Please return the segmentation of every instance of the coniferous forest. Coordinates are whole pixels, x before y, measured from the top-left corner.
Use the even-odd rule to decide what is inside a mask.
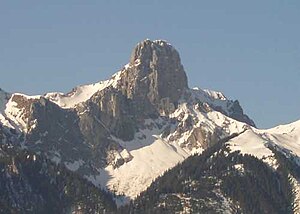
[[[82,213],[99,213],[112,212],[116,210],[116,206],[112,198],[111,194],[96,187],[75,173],[71,172],[60,165],[56,165],[41,155],[39,155],[7,145],[0,144],[0,206],[0,213],[72,213],[74,210]]]

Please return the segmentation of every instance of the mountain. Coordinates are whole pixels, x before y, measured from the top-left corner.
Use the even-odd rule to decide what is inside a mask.
[[[143,197],[153,186],[167,170],[176,170],[180,163],[189,165],[191,160],[200,158],[199,165],[203,165],[201,157],[208,149],[217,147],[216,152],[226,151],[238,159],[244,159],[243,155],[252,155],[250,160],[262,168],[266,167],[273,172],[269,175],[279,176],[281,172],[276,172],[278,163],[277,152],[286,157],[285,163],[291,160],[291,171],[297,171],[296,166],[300,165],[299,156],[299,146],[300,127],[299,122],[268,130],[258,130],[254,123],[243,111],[238,101],[230,100],[220,92],[189,87],[187,77],[178,53],[175,48],[165,41],[159,40],[144,40],[136,45],[127,64],[108,80],[76,87],[67,94],[52,92],[44,95],[30,96],[19,93],[9,94],[0,89],[0,140],[4,146],[8,144],[16,151],[26,151],[50,161],[45,164],[54,165],[79,176],[84,185],[91,183],[97,188],[103,188],[107,191],[113,193],[115,202],[120,206],[126,204],[131,200],[144,201]],[[299,192],[299,177],[290,173],[291,183],[294,192]],[[287,196],[279,207],[284,210],[291,199]],[[221,157],[221,160],[227,163],[226,167],[234,167],[227,157]],[[233,195],[223,192],[223,196],[228,200],[234,200]],[[225,182],[225,178],[221,178],[219,174],[213,174],[219,182]],[[139,210],[139,201],[128,209]],[[207,189],[207,193],[214,191],[222,191],[218,189]],[[272,206],[275,200],[270,200],[268,206]],[[295,194],[295,204],[300,195]],[[277,198],[281,198],[284,194],[276,194]],[[219,141],[224,147],[219,149]],[[286,184],[286,176],[281,183]],[[248,210],[242,206],[240,210]],[[10,191],[4,193],[10,196]],[[202,173],[211,173],[209,170]],[[250,167],[249,171],[255,170]],[[162,184],[160,188],[165,188]]]
[[[71,170],[76,171],[97,185],[107,186],[111,189],[118,184],[117,192],[132,197],[136,196],[140,191],[146,188],[155,177],[196,151],[207,147],[211,140],[226,135],[243,130],[245,124],[235,125],[235,121],[230,119],[230,116],[246,122],[250,125],[255,125],[243,112],[237,101],[228,100],[222,93],[188,88],[187,78],[178,53],[171,45],[164,41],[156,41],[144,40],[136,46],[130,58],[130,62],[109,80],[94,84],[77,87],[67,94],[55,93],[49,93],[43,96],[28,96],[21,94],[12,94],[7,102],[2,115],[2,121],[8,127],[13,128],[19,137],[21,146],[31,151],[44,153],[48,158],[57,163],[61,163]],[[149,158],[148,166],[144,169],[147,173],[136,179],[137,183],[147,182],[136,190],[130,187],[126,190],[128,183],[138,172],[134,168],[140,165],[139,158],[134,156],[142,156],[150,151],[158,149],[173,155],[172,161],[166,161],[169,157],[154,156]],[[159,163],[150,162],[151,158],[164,163],[159,170],[152,172],[148,170]],[[117,172],[124,171],[129,172],[125,183],[120,183],[119,179],[126,175]],[[232,121],[229,128],[221,124],[227,121]],[[217,125],[213,117],[221,117]],[[112,180],[107,177],[113,175]],[[207,117],[206,113],[212,114]]]

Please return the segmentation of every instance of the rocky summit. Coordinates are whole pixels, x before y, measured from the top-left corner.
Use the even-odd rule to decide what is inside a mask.
[[[178,52],[167,42],[160,40],[153,41],[145,40],[136,46],[131,56],[130,63],[134,69],[128,71],[127,74],[135,76],[136,80],[132,81],[133,79],[126,80],[131,83],[135,82],[137,84],[134,88],[134,92],[141,94],[141,88],[146,88],[147,92],[145,93],[152,104],[160,106],[162,99],[169,99],[169,103],[176,103],[188,87],[187,77],[181,62]]]
[[[27,208],[40,211],[47,210],[45,201],[52,197],[35,185],[33,175],[40,176],[46,186],[52,188],[54,179],[59,186],[59,190],[64,192],[62,202],[51,202],[61,207],[64,212],[82,207],[86,210],[118,212],[113,202],[119,206],[128,204],[130,200],[136,199],[134,203],[123,209],[125,213],[133,209],[136,213],[155,212],[162,213],[166,209],[173,213],[184,209],[177,203],[186,203],[190,210],[205,212],[208,208],[191,205],[188,201],[195,203],[200,200],[202,205],[208,206],[210,210],[249,211],[247,203],[232,195],[232,191],[244,194],[240,189],[232,189],[228,180],[232,178],[231,173],[241,173],[233,175],[243,176],[246,171],[256,173],[265,167],[269,167],[266,172],[278,177],[280,185],[287,185],[287,177],[282,177],[284,173],[288,173],[293,181],[289,187],[296,193],[299,189],[297,173],[299,161],[299,145],[289,139],[297,139],[300,134],[298,123],[274,130],[260,130],[255,128],[255,124],[244,112],[238,101],[230,100],[220,92],[189,87],[186,73],[181,62],[179,54],[173,46],[162,40],[151,41],[147,39],[137,44],[133,50],[128,63],[109,79],[92,84],[78,86],[66,94],[54,92],[36,96],[30,96],[18,93],[10,94],[0,90],[0,139],[1,143],[0,156],[2,161],[0,165],[7,174],[10,180],[5,180],[6,176],[0,176],[4,183],[9,183],[13,176],[27,181],[17,184],[18,189],[0,185],[4,194],[0,198],[0,207],[5,205],[5,212],[25,211],[22,207],[25,203]],[[22,192],[35,188],[34,200],[42,202],[37,209],[22,196]],[[70,183],[72,180],[83,188],[87,188],[94,193],[90,201],[83,200],[82,195],[88,194],[81,189],[77,191]],[[290,202],[298,200],[299,195],[295,194],[294,198],[287,197],[281,201],[280,209],[286,211]],[[271,196],[284,198],[291,191],[287,188],[282,192]],[[185,172],[180,181],[169,177],[175,173]],[[197,177],[193,177],[193,173],[185,168],[181,170],[179,162],[197,172]],[[282,169],[276,171],[279,164],[289,164],[289,172]],[[227,164],[221,167],[219,172],[213,169],[223,161]],[[166,185],[171,179],[180,189]],[[273,202],[277,200],[269,199],[265,195],[261,195],[261,200]],[[157,179],[165,172],[176,166],[173,171],[169,171],[163,178]],[[258,160],[258,168],[247,165]],[[53,197],[59,200],[59,192],[54,192]],[[206,193],[191,189],[193,185]],[[78,197],[71,197],[70,192],[75,191]],[[55,175],[54,169],[66,176]],[[36,167],[39,169],[31,172],[29,167]],[[233,177],[239,182],[243,183],[240,177]],[[219,205],[205,203],[212,200]],[[101,204],[101,207],[95,207],[93,202]],[[259,203],[263,210],[266,203]],[[199,171],[197,163],[204,167]],[[266,185],[262,179],[258,185]],[[244,153],[254,157],[243,157]],[[227,181],[223,189],[221,183]],[[225,155],[232,152],[237,152],[229,156]],[[107,208],[104,201],[110,202]],[[97,188],[106,190],[97,192]],[[234,165],[229,161],[235,159]],[[165,201],[163,206],[159,201]],[[271,212],[275,209],[265,209]],[[18,202],[17,197],[23,200]],[[250,186],[255,184],[245,183]]]

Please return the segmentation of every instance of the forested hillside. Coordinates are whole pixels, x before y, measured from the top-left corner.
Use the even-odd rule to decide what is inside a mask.
[[[80,211],[83,213],[104,213],[105,211],[109,213],[116,209],[115,205],[110,194],[97,188],[92,184],[75,173],[71,172],[62,166],[54,164],[50,160],[46,159],[41,155],[34,154],[25,150],[20,150],[11,146],[0,144],[0,213],[70,213],[73,211]]]
[[[225,213],[292,213],[297,208],[297,204],[294,204],[295,196],[289,175],[291,174],[299,179],[300,167],[295,164],[273,148],[276,155],[278,166],[276,170],[272,168],[267,164],[251,155],[246,154],[242,155],[237,151],[232,153],[223,141],[219,143],[203,152],[203,155],[196,155],[189,158],[157,179],[153,184],[134,201],[129,205],[121,209],[119,213]]]

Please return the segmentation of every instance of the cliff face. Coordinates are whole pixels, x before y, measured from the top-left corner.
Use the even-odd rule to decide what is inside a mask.
[[[133,97],[142,97],[146,95],[150,102],[155,105],[159,105],[161,103],[161,99],[168,98],[170,103],[177,103],[184,91],[188,88],[187,77],[183,67],[178,53],[171,45],[164,41],[155,41],[145,40],[137,45],[131,56],[130,63],[131,65],[135,65],[132,70],[128,70],[127,75],[129,77],[124,79],[131,83],[134,93]],[[141,89],[145,88],[144,94]],[[127,90],[131,88],[131,85]]]
[[[164,41],[155,41],[145,40],[137,45],[134,49],[131,56],[130,61],[125,68],[117,85],[117,89],[122,92],[123,95],[132,102],[132,107],[137,117],[140,114],[144,116],[156,117],[162,114],[168,114],[173,111],[178,103],[179,99],[188,87],[187,78],[178,53],[171,45]]]

